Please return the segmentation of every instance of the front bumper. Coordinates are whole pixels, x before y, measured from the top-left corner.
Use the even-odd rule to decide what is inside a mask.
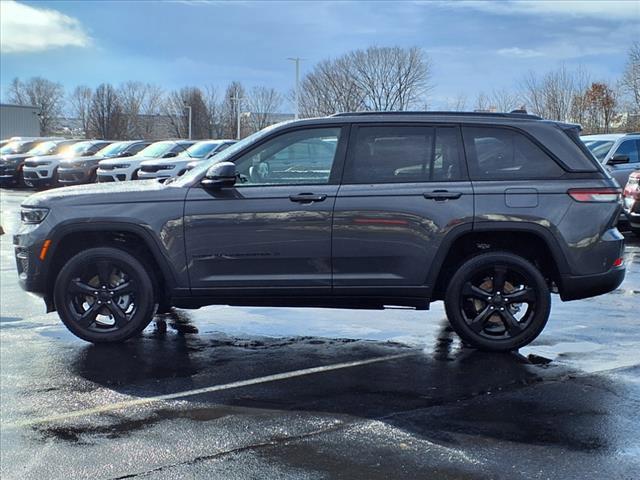
[[[58,181],[62,184],[68,185],[72,185],[88,183],[92,180],[92,172],[90,169],[72,168],[58,168]]]
[[[5,183],[7,182],[12,183],[18,180],[19,173],[20,171],[18,167],[14,165],[0,165],[0,182]]]
[[[131,179],[131,174],[128,170],[120,169],[104,170],[99,168],[96,173],[98,182],[111,182],[126,181]]]
[[[50,185],[53,181],[53,169],[46,166],[41,166],[37,167],[23,167],[23,176],[25,184],[33,187],[38,186]]]

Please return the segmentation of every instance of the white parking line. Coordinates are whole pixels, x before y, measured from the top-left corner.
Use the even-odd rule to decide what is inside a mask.
[[[2,428],[7,429],[48,423],[123,409],[134,406],[142,405],[192,396],[201,394],[214,392],[277,381],[319,373],[365,365],[408,357],[417,354],[414,352],[401,354],[391,355],[329,365],[309,368],[265,376],[218,385],[168,394],[113,403],[91,408],[63,413],[40,418],[28,419],[3,424]]]

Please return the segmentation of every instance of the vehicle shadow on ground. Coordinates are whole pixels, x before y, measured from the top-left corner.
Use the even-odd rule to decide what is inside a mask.
[[[347,423],[363,419],[378,420],[427,440],[454,446],[460,434],[538,445],[561,444],[577,450],[595,450],[607,447],[607,435],[601,412],[612,399],[601,391],[586,392],[583,384],[568,388],[566,382],[558,382],[569,373],[544,358],[531,355],[489,353],[463,347],[447,324],[443,323],[434,347],[429,351],[396,343],[310,337],[236,339],[222,334],[206,335],[165,334],[160,331],[121,345],[85,347],[72,361],[72,369],[84,378],[118,392],[141,398],[229,383],[284,372],[403,353],[411,355],[393,360],[186,397],[187,405],[174,408],[164,405],[152,411],[146,418],[134,420],[114,415],[107,426],[102,423],[79,426],[42,426],[36,428],[47,436],[67,440],[77,440],[85,435],[95,434],[118,437],[173,419],[189,419],[200,422],[212,422],[224,416],[279,411],[306,412],[312,415],[328,414]],[[168,321],[188,326],[188,318],[177,312]],[[526,387],[535,384],[548,388],[544,395],[536,394]]]

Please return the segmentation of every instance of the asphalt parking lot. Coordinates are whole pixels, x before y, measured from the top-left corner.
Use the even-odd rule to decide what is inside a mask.
[[[2,226],[0,271],[0,478],[234,478],[457,479],[638,478],[640,459],[640,239],[629,234],[626,251],[627,277],[619,290],[597,298],[562,304],[556,297],[548,327],[533,344],[515,354],[490,354],[464,348],[447,326],[441,303],[424,312],[400,309],[381,311],[209,307],[194,311],[180,310],[158,317],[139,339],[115,346],[95,346],[74,338],[62,325],[55,314],[45,314],[42,301],[23,292],[17,284],[11,238],[18,225],[19,204],[28,192],[4,189],[0,193]]]

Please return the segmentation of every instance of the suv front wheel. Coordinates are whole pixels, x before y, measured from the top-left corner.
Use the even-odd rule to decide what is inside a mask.
[[[120,342],[139,334],[152,320],[155,309],[153,283],[143,264],[127,252],[116,248],[100,247],[82,251],[70,259],[59,272],[54,289],[54,299],[60,318],[70,331],[84,340],[95,343]]]
[[[545,326],[549,316],[551,302],[549,289],[543,276],[537,268],[524,258],[507,252],[492,252],[479,255],[464,262],[454,274],[449,284],[445,299],[446,312],[451,325],[464,342],[481,349],[493,351],[507,351],[517,349],[528,344],[538,336]]]

